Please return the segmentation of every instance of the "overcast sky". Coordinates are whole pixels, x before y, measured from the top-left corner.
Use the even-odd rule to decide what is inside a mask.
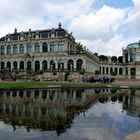
[[[30,28],[33,30],[37,30],[46,29],[50,28],[57,27],[59,22],[61,22],[63,27],[69,32],[73,32],[73,34],[77,41],[81,41],[83,45],[94,52],[98,52],[100,54],[111,55],[115,55],[119,56],[122,52],[122,47],[126,47],[127,44],[132,42],[139,41],[140,37],[140,0],[0,0],[0,37],[1,37],[9,33],[13,33],[16,26],[18,31],[26,31]]]

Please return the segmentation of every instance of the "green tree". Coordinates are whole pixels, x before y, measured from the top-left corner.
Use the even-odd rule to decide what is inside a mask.
[[[117,63],[117,57],[116,56],[112,56],[111,59],[111,61],[115,63],[116,61]]]
[[[99,70],[95,70],[95,75],[101,74],[100,73],[100,71]]]
[[[112,76],[116,76],[117,75],[116,71],[112,71],[111,74]]]
[[[108,61],[108,57],[104,55],[99,55],[98,57],[100,61]]]
[[[83,52],[83,44],[82,46],[81,42],[77,43],[76,44],[76,52],[79,53]]]

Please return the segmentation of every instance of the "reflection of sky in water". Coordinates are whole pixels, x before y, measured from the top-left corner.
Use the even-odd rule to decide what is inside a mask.
[[[27,130],[22,126],[23,127],[17,127],[16,131],[13,131],[13,128],[9,125],[7,125],[1,122],[0,125],[0,140],[9,140],[7,139],[14,140],[64,140],[95,140],[120,140],[125,136],[131,133],[140,129],[140,125],[139,118],[136,118],[126,115],[126,111],[122,112],[122,104],[117,102],[113,103],[109,102],[104,104],[102,103],[97,103],[92,106],[85,113],[81,113],[77,116],[76,116],[70,129],[66,129],[65,133],[63,133],[59,136],[57,136],[56,132],[52,131],[47,131],[32,130],[29,132],[25,131]]]

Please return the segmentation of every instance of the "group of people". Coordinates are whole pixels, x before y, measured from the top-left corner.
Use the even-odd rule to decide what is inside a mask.
[[[89,82],[93,83],[94,82],[107,83],[114,83],[115,82],[115,78],[114,77],[106,76],[96,76],[94,77],[85,78],[84,77],[83,82]]]

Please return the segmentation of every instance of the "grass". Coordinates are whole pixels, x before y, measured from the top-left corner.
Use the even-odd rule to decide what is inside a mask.
[[[54,86],[69,87],[85,87],[83,88],[90,87],[105,87],[110,86],[114,87],[123,86],[128,86],[125,84],[111,84],[95,83],[79,83],[63,82],[0,82],[0,88],[9,87],[9,88],[18,87],[43,87]]]

